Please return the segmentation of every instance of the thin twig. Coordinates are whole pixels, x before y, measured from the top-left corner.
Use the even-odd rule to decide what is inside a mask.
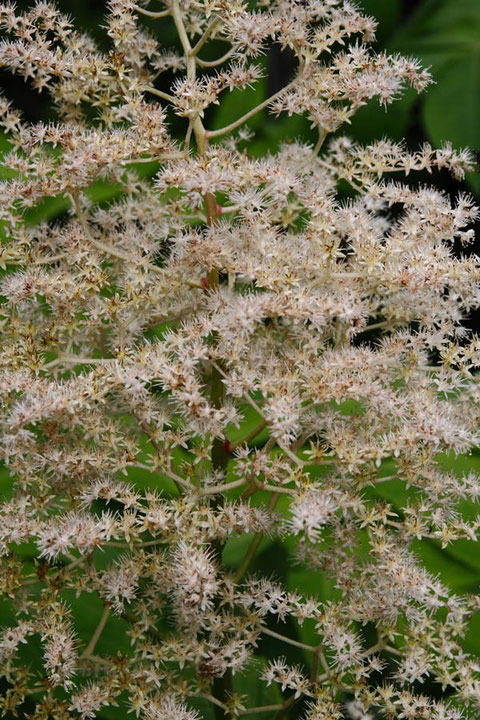
[[[148,86],[144,89],[148,92],[158,97],[174,104],[175,104],[176,100],[175,96],[172,95],[159,90],[151,86]]]
[[[170,10],[160,11],[151,11],[134,4],[133,9],[140,14],[141,14],[150,18],[159,19],[167,17],[170,15]]]
[[[237,714],[243,715],[266,712],[276,711],[282,709],[284,706],[283,702],[278,704],[276,704],[256,707],[240,709]]]
[[[232,46],[224,55],[217,59],[212,61],[204,60],[198,57],[196,59],[199,66],[205,68],[212,68],[220,65],[227,61],[236,51],[238,48],[238,46]]]
[[[234,489],[243,485],[246,483],[246,479],[242,478],[241,479],[225,484],[221,484],[209,487],[202,489],[200,494],[203,496],[208,495],[216,494],[220,494],[229,490]]]
[[[93,635],[88,644],[81,655],[80,654],[80,659],[84,659],[88,658],[95,648],[97,643],[106,624],[108,620],[110,613],[110,607],[106,605],[102,614],[101,618],[95,631]]]
[[[318,649],[316,646],[312,646],[292,639],[288,637],[271,630],[267,628],[262,628],[261,633],[272,637],[291,645],[313,653],[317,653]]]
[[[319,127],[318,129],[319,133],[319,137],[313,151],[314,155],[318,155],[319,152],[323,145],[328,133],[325,129]]]
[[[216,16],[211,22],[206,29],[201,37],[195,45],[190,51],[190,56],[195,57],[221,22],[221,18]]]
[[[298,81],[298,77],[297,77],[278,92],[274,94],[235,121],[224,127],[216,130],[206,132],[209,139],[218,137],[227,134],[243,124],[257,113],[266,108],[270,104],[281,96],[295,85]]]

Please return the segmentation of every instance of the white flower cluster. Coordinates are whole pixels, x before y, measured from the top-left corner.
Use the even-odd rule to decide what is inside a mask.
[[[480,715],[480,666],[462,645],[472,616],[480,610],[479,597],[457,595],[424,567],[416,552],[419,542],[442,544],[479,538],[480,519],[463,509],[480,498],[480,478],[473,472],[461,478],[442,463],[442,454],[467,453],[480,442],[480,340],[467,332],[462,321],[480,302],[480,262],[469,249],[478,212],[470,196],[451,197],[431,187],[392,178],[443,170],[460,180],[473,165],[469,152],[426,146],[415,150],[383,140],[364,147],[335,132],[372,98],[387,106],[409,85],[421,91],[431,79],[415,60],[371,51],[376,24],[348,0],[110,0],[105,24],[110,48],[104,52],[53,4],[39,0],[21,15],[11,3],[0,3],[0,63],[52,98],[57,121],[30,125],[6,99],[0,98],[0,122],[9,139],[0,186],[0,399],[0,455],[8,471],[8,495],[0,508],[0,592],[10,618],[0,630],[1,712],[39,720],[95,719],[113,705],[146,720],[195,720],[207,702],[219,720],[257,713],[280,720],[292,710],[311,720],[465,720]],[[295,75],[284,88],[222,128],[209,129],[210,110],[228,93],[255,84],[262,76],[261,55],[274,43],[296,55]],[[318,131],[317,145],[292,140],[260,158],[249,155],[247,121],[268,108],[273,112],[304,115]],[[284,558],[333,588],[329,601],[253,571],[262,548],[272,569]],[[259,707],[239,689],[241,675],[252,672],[280,701]],[[47,198],[57,198],[69,212],[56,222],[30,223],[28,213]],[[406,501],[397,506],[382,499],[379,487],[391,482],[404,488]],[[109,202],[96,201],[90,186],[99,181],[115,189]],[[112,651],[110,630],[121,627],[129,642]],[[431,696],[428,682],[442,686],[451,703]],[[177,31],[175,47],[160,47],[167,28]],[[87,635],[77,603],[91,603]],[[173,116],[186,135],[175,141],[169,128]],[[154,182],[141,168],[158,163]],[[258,657],[281,647],[258,668]]]

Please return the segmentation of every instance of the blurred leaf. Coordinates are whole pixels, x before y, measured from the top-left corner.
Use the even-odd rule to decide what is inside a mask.
[[[460,58],[451,66],[437,86],[430,91],[423,107],[425,127],[433,143],[438,146],[449,140],[457,147],[470,147],[474,149],[480,148],[480,44],[468,57]],[[479,177],[470,177],[476,190],[480,190]],[[478,30],[480,38],[480,23]]]
[[[458,148],[469,146],[474,149],[480,148],[480,4],[477,0],[437,0],[431,3],[427,0],[394,39],[393,44],[395,49],[415,55],[432,68],[432,74],[436,84],[428,89],[423,104],[423,118],[427,134],[436,147],[449,140]],[[480,190],[480,180],[470,175],[469,180],[476,190]]]
[[[26,223],[33,226],[42,222],[53,220],[69,210],[70,206],[68,199],[63,196],[45,198],[34,207],[28,210],[25,215]]]
[[[400,19],[401,11],[401,0],[382,0],[380,3],[379,0],[361,0],[360,7],[364,13],[373,17],[377,20],[378,24],[377,37],[381,42],[390,35],[396,28]]]
[[[225,92],[220,99],[220,103],[213,116],[211,122],[211,129],[219,129],[230,124],[262,102],[267,96],[267,84],[266,77],[262,77],[253,87],[249,87],[244,90],[239,89],[235,89],[230,92]],[[249,127],[254,128],[259,126],[265,120],[260,111],[250,119],[248,123]]]
[[[249,707],[258,707],[280,703],[282,702],[282,697],[278,685],[274,683],[268,687],[263,683],[258,682],[259,677],[267,666],[267,661],[263,658],[256,656],[249,668],[234,677],[234,689],[238,694],[246,697],[245,705]],[[253,720],[260,719],[264,720],[266,714],[254,713],[247,716]]]
[[[446,548],[441,548],[440,542],[433,540],[424,539],[416,541],[412,544],[412,549],[421,560],[429,572],[438,578],[454,592],[460,594],[478,592],[480,584],[480,571],[468,562],[472,551],[470,542],[470,552],[466,552],[464,558],[460,552],[451,550],[457,543],[452,543]]]
[[[480,656],[480,613],[477,612],[473,617],[470,623],[469,629],[466,635],[464,643],[465,650],[470,653]]]
[[[10,473],[8,469],[2,465],[0,468],[0,501],[4,502],[8,500],[12,497],[13,487],[13,481],[11,477]]]
[[[413,106],[419,97],[414,90],[410,89],[405,92],[402,98],[385,108],[381,107],[378,102],[372,101],[360,109],[354,116],[350,125],[343,126],[341,133],[351,136],[361,143],[370,143],[383,137],[387,137],[395,141],[399,141],[405,137],[410,120]]]
[[[75,619],[75,628],[79,638],[81,648],[88,643],[99,623],[104,607],[102,600],[94,593],[83,593],[77,598],[74,591],[68,590],[62,593],[62,597],[70,608]],[[109,617],[97,645],[95,652],[103,656],[116,655],[117,653],[128,654],[130,646],[130,641],[126,633],[129,627],[126,621],[112,612]]]

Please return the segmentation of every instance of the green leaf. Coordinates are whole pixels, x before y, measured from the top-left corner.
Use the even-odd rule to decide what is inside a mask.
[[[395,49],[418,56],[425,64],[430,65],[435,84],[427,90],[423,104],[423,118],[427,134],[434,145],[439,146],[450,140],[458,148],[467,146],[476,149],[480,147],[480,3],[476,0],[442,0],[435,2],[427,2],[392,42]],[[470,176],[469,180],[476,190],[480,190],[480,183],[477,177]]]
[[[277,704],[282,702],[282,697],[278,685],[274,684],[268,687],[263,682],[259,682],[258,678],[267,666],[267,661],[261,657],[255,657],[250,666],[239,674],[235,676],[233,681],[234,691],[246,698],[245,705],[248,707],[259,707],[267,705]],[[265,720],[266,714],[252,713],[247,716],[253,720],[260,718]]]
[[[358,110],[352,120],[351,125],[342,127],[341,132],[353,137],[361,143],[370,143],[383,137],[387,137],[395,141],[401,141],[405,136],[410,119],[413,106],[419,95],[412,89],[408,89],[401,98],[384,109],[377,102],[372,101]]]
[[[433,143],[438,146],[449,140],[457,147],[471,147],[475,149],[480,148],[480,44],[469,56],[458,58],[446,73],[439,84],[431,90],[424,104],[423,111],[425,127]],[[480,189],[478,178],[474,178],[475,188]],[[480,37],[480,24],[478,31]]]
[[[244,114],[265,100],[267,96],[267,82],[265,77],[262,77],[253,87],[249,87],[244,90],[236,89],[222,95],[219,107],[214,114],[211,123],[211,129],[219,129],[230,124],[235,121]],[[248,125],[252,128],[258,127],[264,120],[260,111],[250,119]]]
[[[94,593],[83,593],[77,598],[74,590],[67,590],[62,593],[62,598],[70,608],[75,621],[75,628],[82,648],[88,643],[99,623],[104,607],[102,600]],[[126,633],[130,625],[112,611],[102,632],[96,648],[98,654],[104,656],[114,656],[119,652],[123,654],[128,654],[130,649],[130,640]]]
[[[384,0],[363,0],[359,4],[363,12],[367,15],[374,17],[378,23],[377,37],[381,42],[391,34],[396,28],[400,19],[401,9],[401,0],[388,0],[388,3]]]

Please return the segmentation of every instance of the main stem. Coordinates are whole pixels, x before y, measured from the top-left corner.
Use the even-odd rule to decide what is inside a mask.
[[[185,56],[187,67],[187,76],[189,80],[194,80],[196,75],[196,61],[195,54],[188,37],[179,4],[179,0],[172,0],[171,10],[173,18]],[[227,669],[223,676],[215,678],[213,684],[213,694],[224,706],[214,704],[215,720],[225,720],[229,716],[223,707],[227,704],[232,691],[232,677],[231,670]],[[213,470],[226,475],[229,455],[223,439],[216,437],[213,442],[211,459]],[[221,407],[224,401],[225,390],[220,371],[213,366],[210,378],[210,398],[213,406],[217,408]],[[207,141],[206,132],[200,117],[191,120],[198,154],[205,155],[207,148]],[[204,204],[208,227],[216,225],[219,216],[216,199],[214,193],[208,192],[204,196]],[[219,268],[212,268],[208,273],[206,287],[206,292],[214,292],[218,286],[219,280]],[[211,339],[215,343],[215,336]]]
[[[225,442],[217,436],[213,441],[211,458],[213,471],[220,473],[226,477],[229,455]],[[224,706],[227,702],[233,691],[231,668],[228,668],[222,677],[215,677],[213,684],[213,694]],[[212,405],[216,408],[220,408],[223,404],[225,395],[225,388],[220,371],[217,367],[212,366],[212,370],[210,378],[210,397]],[[216,199],[213,193],[205,193],[204,202],[208,226],[214,226],[218,220],[218,213]],[[219,283],[219,268],[212,268],[209,272],[207,278],[207,292],[215,291]],[[216,720],[226,720],[227,714],[222,706],[214,704],[214,712]],[[198,151],[201,152],[196,131],[194,126]],[[200,138],[204,141],[203,152],[206,146],[206,139],[204,134]],[[217,554],[221,554],[220,548],[216,547]],[[211,339],[215,342],[215,336]]]

